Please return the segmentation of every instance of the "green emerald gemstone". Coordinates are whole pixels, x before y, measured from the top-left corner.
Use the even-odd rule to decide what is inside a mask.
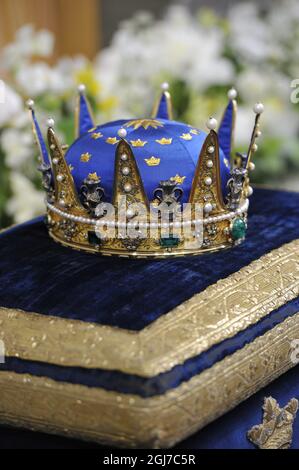
[[[160,245],[164,248],[170,248],[178,246],[179,242],[180,244],[180,239],[176,237],[165,237],[160,239]]]
[[[231,232],[232,236],[234,240],[239,240],[244,238],[245,236],[247,227],[245,222],[243,219],[239,218],[238,218],[234,220]]]

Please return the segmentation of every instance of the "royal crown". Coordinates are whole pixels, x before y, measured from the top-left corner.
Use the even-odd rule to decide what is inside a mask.
[[[33,100],[28,101],[35,135],[40,151],[40,170],[42,174],[43,186],[46,192],[47,222],[50,236],[57,242],[70,247],[100,254],[133,257],[159,257],[197,254],[234,246],[244,239],[247,225],[248,197],[253,193],[249,183],[249,171],[255,167],[250,158],[257,149],[256,140],[260,135],[259,122],[264,106],[259,102],[253,107],[256,116],[248,152],[232,157],[232,146],[237,106],[236,102],[237,92],[232,88],[228,93],[229,101],[219,128],[216,119],[210,118],[207,123],[208,134],[193,127],[173,120],[171,98],[167,84],[162,84],[162,93],[154,108],[152,118],[117,121],[98,126],[94,122],[83,84],[79,87],[78,102],[76,113],[76,141],[69,147],[61,146],[55,132],[53,119],[48,120],[48,147],[45,142],[35,115]]]

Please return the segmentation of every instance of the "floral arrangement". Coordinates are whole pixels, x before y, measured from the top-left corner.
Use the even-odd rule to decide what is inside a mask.
[[[45,119],[50,115],[54,117],[62,140],[67,144],[73,141],[74,113],[74,88],[81,82],[86,84],[90,100],[97,109],[97,121],[102,122],[115,118],[141,116],[151,111],[152,100],[161,82],[168,81],[172,92],[177,118],[203,128],[207,116],[214,115],[219,119],[227,101],[227,89],[233,85],[239,92],[239,106],[236,144],[239,150],[245,150],[253,124],[253,114],[249,111],[256,100],[263,100],[267,111],[263,116],[263,137],[256,163],[255,178],[257,182],[274,182],[289,178],[294,169],[299,172],[299,120],[298,107],[290,101],[292,79],[299,77],[299,5],[296,0],[287,0],[264,11],[252,3],[241,3],[231,7],[225,20],[210,9],[201,9],[195,17],[184,7],[173,6],[163,19],[157,21],[147,12],[138,13],[131,19],[121,24],[109,47],[100,52],[92,63],[82,56],[63,58],[53,65],[48,65],[54,46],[54,37],[49,31],[36,31],[30,26],[23,27],[17,34],[14,42],[3,50],[0,67],[5,89],[5,103],[1,103],[1,89],[0,97],[0,225],[23,221],[43,211],[43,196],[40,190],[40,180],[36,172],[37,152],[31,136],[29,119],[23,103],[30,97],[35,100],[38,113]]]
[[[38,150],[31,133],[31,123],[25,103],[28,98],[34,99],[39,117],[44,124],[49,116],[54,116],[59,136],[64,143],[71,143],[74,139],[74,103],[76,86],[81,83],[86,83],[90,100],[98,112],[98,120],[104,119],[100,114],[105,113],[105,118],[109,119],[109,110],[114,104],[113,99],[102,99],[100,83],[96,78],[96,68],[84,57],[80,56],[72,58],[68,57],[63,58],[53,65],[49,65],[49,60],[53,52],[54,42],[54,36],[48,31],[36,31],[29,25],[20,29],[16,35],[15,41],[3,50],[0,65],[2,81],[2,102],[0,101],[0,226],[4,226],[10,223],[18,223],[44,212],[43,191],[41,191],[41,179],[36,170],[38,158]]]

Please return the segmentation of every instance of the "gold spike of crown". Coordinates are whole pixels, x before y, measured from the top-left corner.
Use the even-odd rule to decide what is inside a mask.
[[[47,193],[47,217],[49,233],[54,240],[66,246],[95,253],[128,257],[163,257],[199,254],[233,246],[241,242],[245,237],[247,225],[248,198],[252,192],[249,182],[249,170],[253,169],[252,156],[257,149],[256,140],[260,135],[259,122],[263,107],[260,102],[253,107],[256,117],[248,152],[235,158],[223,152],[225,135],[222,131],[222,123],[216,132],[217,122],[213,117],[207,121],[208,134],[181,123],[171,123],[171,99],[167,85],[163,84],[162,94],[155,106],[152,118],[129,120],[107,126],[95,126],[83,88],[80,88],[80,100],[77,112],[76,141],[67,149],[60,145],[55,133],[53,119],[48,121],[48,137],[49,155],[41,141],[42,136],[35,117],[32,100],[29,106],[33,120],[35,135],[39,144],[43,164],[39,167],[43,177],[43,185]],[[228,94],[229,100],[228,109],[231,122],[230,149],[232,144],[236,111],[236,91],[232,88]],[[198,150],[192,161],[197,160],[194,170],[190,166],[190,154],[198,145]],[[228,159],[231,166],[227,170]],[[87,175],[82,179],[79,175]]]

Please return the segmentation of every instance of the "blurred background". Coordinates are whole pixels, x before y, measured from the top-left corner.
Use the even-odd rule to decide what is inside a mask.
[[[33,141],[28,113],[23,104],[30,97],[35,100],[37,113],[43,125],[49,116],[54,116],[61,140],[70,145],[74,138],[74,107],[76,86],[80,83],[86,84],[89,97],[96,112],[98,124],[116,118],[145,116],[149,114],[161,82],[169,81],[177,119],[204,129],[207,118],[212,114],[220,119],[227,102],[227,90],[232,86],[237,88],[239,95],[239,107],[235,143],[237,151],[247,149],[254,119],[252,108],[256,101],[263,101],[266,108],[262,121],[263,135],[256,158],[255,182],[299,190],[299,105],[291,102],[291,93],[297,98],[296,89],[291,87],[292,81],[299,78],[299,0],[266,0],[251,2],[239,0],[123,0],[0,0],[0,227],[24,221],[44,211],[40,179],[36,171],[38,153]]]

